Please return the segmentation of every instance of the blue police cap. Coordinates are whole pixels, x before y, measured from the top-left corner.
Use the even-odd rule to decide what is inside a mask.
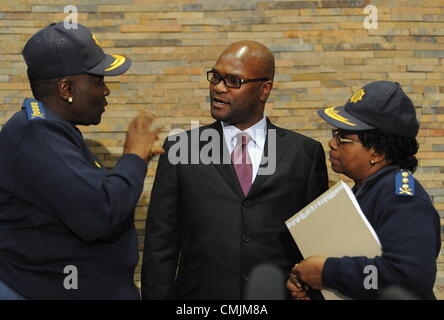
[[[375,81],[364,86],[353,95],[343,107],[332,107],[319,111],[318,114],[327,122],[337,128],[349,131],[361,131],[375,129],[401,136],[415,138],[418,132],[419,126],[414,105],[411,100],[402,89],[399,83],[388,81]]]
[[[95,37],[87,28],[78,23],[76,28],[67,29],[62,21],[58,23],[53,23],[42,29],[32,36],[25,45],[22,54],[28,67],[28,74],[30,79],[39,80],[52,79],[70,75],[85,73],[107,76],[113,76],[121,74],[127,71],[131,63],[129,59],[119,55],[109,55],[104,53]]]

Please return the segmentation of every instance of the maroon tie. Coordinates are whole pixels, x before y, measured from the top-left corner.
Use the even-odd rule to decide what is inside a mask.
[[[248,153],[247,146],[249,140],[251,139],[249,135],[245,133],[237,135],[237,143],[231,155],[231,158],[236,174],[244,195],[247,195],[251,187],[252,183],[252,165],[251,160]]]

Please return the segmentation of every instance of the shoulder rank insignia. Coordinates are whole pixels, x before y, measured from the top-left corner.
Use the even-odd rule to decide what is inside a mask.
[[[45,115],[44,108],[42,102],[39,101],[35,99],[30,98],[26,98],[23,103],[23,107],[26,111],[28,119],[29,120],[41,119],[45,119]]]
[[[415,194],[415,190],[414,179],[412,175],[409,171],[405,170],[401,170],[396,174],[395,181],[395,194],[398,196],[414,196]]]

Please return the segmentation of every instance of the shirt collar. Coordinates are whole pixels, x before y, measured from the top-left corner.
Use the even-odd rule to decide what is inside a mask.
[[[267,125],[266,117],[264,115],[261,120],[252,126],[243,131],[233,125],[226,122],[221,122],[226,140],[230,143],[236,143],[235,138],[238,133],[243,132],[248,134],[252,139],[256,145],[262,149],[264,145],[265,141]]]

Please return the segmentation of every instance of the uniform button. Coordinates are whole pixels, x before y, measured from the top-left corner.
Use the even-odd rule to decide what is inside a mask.
[[[243,206],[248,207],[250,205],[250,201],[249,200],[245,200],[242,202]]]
[[[244,281],[248,281],[249,278],[247,274],[245,272],[243,275],[242,273],[242,278]]]
[[[248,235],[244,234],[242,236],[243,241],[247,243],[248,243],[250,239]]]

